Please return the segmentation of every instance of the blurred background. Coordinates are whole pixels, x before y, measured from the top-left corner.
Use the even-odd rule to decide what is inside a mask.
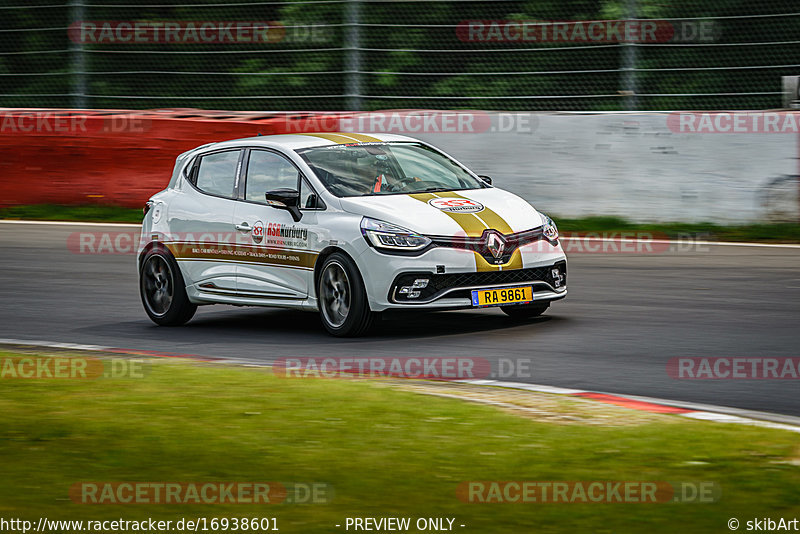
[[[204,143],[256,135],[341,130],[408,134],[433,144],[532,203],[560,217],[612,216],[639,222],[681,222],[722,224],[795,223],[800,219],[797,116],[789,110],[797,106],[800,65],[800,9],[790,2],[611,0],[595,1],[445,0],[150,1],[139,3],[103,0],[10,0],[0,7],[0,143],[7,155],[0,184],[0,208],[44,204],[139,207],[166,184],[176,155]],[[47,163],[47,180],[28,181],[31,162]],[[406,120],[411,112],[430,118]],[[768,119],[758,114],[767,110],[778,113]]]
[[[800,46],[800,11],[791,2],[723,0],[659,2],[650,0],[562,1],[321,0],[317,1],[152,1],[137,3],[71,0],[6,1],[0,10],[0,105],[7,107],[113,108],[144,109],[171,107],[236,110],[372,110],[394,108],[609,111],[695,109],[764,109],[781,107],[781,76],[798,73]],[[162,42],[101,33],[103,21],[112,27],[137,22],[268,23],[267,40],[227,39]],[[642,35],[608,32],[588,25],[590,21],[623,21],[633,19],[654,21],[656,31]],[[584,21],[553,37],[553,22]],[[502,22],[542,23],[526,34]],[[99,28],[82,36],[78,25],[88,21]],[[469,22],[483,21],[485,30],[470,32]]]

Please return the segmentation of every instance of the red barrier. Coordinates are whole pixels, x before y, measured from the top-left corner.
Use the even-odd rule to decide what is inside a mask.
[[[281,132],[286,121],[285,117],[189,111],[132,112],[124,111],[73,111],[69,110],[19,109],[0,112],[0,146],[4,155],[0,163],[0,206],[27,204],[96,204],[139,207],[153,194],[167,186],[177,154],[208,142]]]
[[[149,111],[38,109],[0,109],[0,148],[5,157],[0,160],[0,206],[31,204],[95,204],[139,207],[153,194],[168,185],[176,155],[205,143],[268,134],[348,131],[391,132],[413,135],[417,133],[480,133],[490,131],[491,115],[483,111],[392,110],[367,113],[336,112],[282,113],[230,112],[187,109]]]

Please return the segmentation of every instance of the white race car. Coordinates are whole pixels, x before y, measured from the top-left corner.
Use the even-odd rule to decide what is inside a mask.
[[[168,188],[154,195],[146,204],[138,260],[141,298],[148,316],[159,325],[181,325],[191,319],[198,305],[217,303],[239,305],[274,306],[319,311],[325,329],[338,337],[364,334],[377,314],[388,309],[456,309],[497,306],[509,316],[521,318],[541,315],[553,301],[566,296],[566,261],[554,222],[515,195],[492,186],[490,178],[477,176],[452,158],[420,140],[393,134],[316,133],[256,137],[205,145],[178,156]]]

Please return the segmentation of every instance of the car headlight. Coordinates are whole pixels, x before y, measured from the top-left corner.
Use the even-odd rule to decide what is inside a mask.
[[[399,251],[412,251],[421,250],[431,243],[430,239],[402,227],[386,222],[366,217],[361,220],[361,230],[368,242],[377,248]]]
[[[558,230],[553,220],[545,214],[541,214],[544,219],[544,223],[542,229],[543,235],[548,241],[553,242],[557,241],[559,236]]]

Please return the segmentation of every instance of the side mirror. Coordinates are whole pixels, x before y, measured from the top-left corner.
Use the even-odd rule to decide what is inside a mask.
[[[487,184],[491,185],[492,183],[492,178],[488,176],[484,175],[479,175],[477,176]]]
[[[287,210],[291,214],[294,221],[297,222],[302,218],[302,214],[299,209],[299,201],[300,195],[298,191],[294,189],[283,188],[266,192],[265,197],[268,205],[275,208]]]

